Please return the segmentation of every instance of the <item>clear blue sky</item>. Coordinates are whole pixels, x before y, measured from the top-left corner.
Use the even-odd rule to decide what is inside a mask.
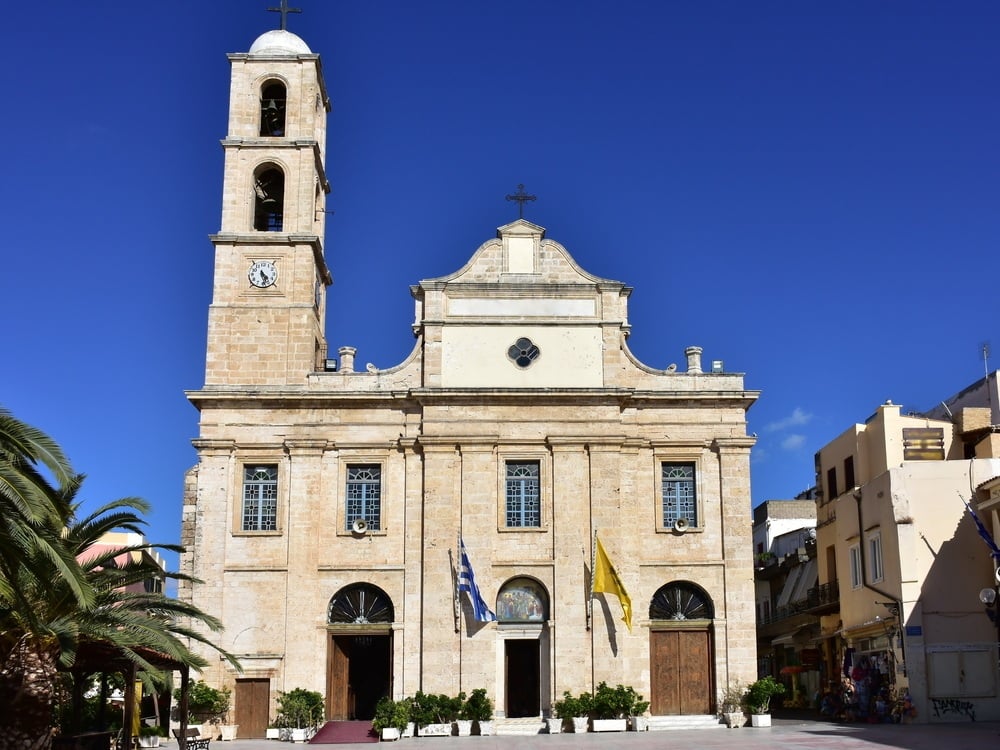
[[[760,436],[752,458],[753,501],[792,496],[813,484],[813,452],[889,398],[910,410],[927,409],[983,375],[982,341],[999,343],[996,283],[1000,275],[1000,2],[692,2],[300,0],[288,26],[321,56],[332,101],[327,168],[333,187],[325,247],[334,277],[326,329],[330,346],[356,345],[360,362],[388,368],[405,358],[413,346],[411,284],[455,271],[517,211],[504,197],[522,183],[537,197],[524,214],[566,247],[585,270],[630,284],[631,349],[651,367],[684,364],[684,347],[697,344],[763,394],[749,414],[750,430]],[[246,52],[256,36],[278,24],[272,0],[149,0],[135,3],[58,1],[37,6],[14,2],[4,12],[7,40],[0,51],[7,146],[2,186],[5,362],[0,371],[0,403],[58,440],[87,480],[82,494],[91,503],[134,494],[152,501],[151,539],[178,541],[183,474],[195,461],[197,414],[182,392],[201,387],[213,258],[209,234],[218,231],[229,78],[228,52]]]

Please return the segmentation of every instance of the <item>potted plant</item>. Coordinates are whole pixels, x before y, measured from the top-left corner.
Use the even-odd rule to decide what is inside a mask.
[[[159,747],[160,743],[160,738],[166,736],[166,732],[162,727],[155,725],[154,726],[142,725],[139,729],[139,735],[138,739],[140,747],[149,748]]]
[[[742,728],[746,722],[746,715],[743,709],[743,704],[745,689],[738,683],[732,683],[723,690],[719,703],[719,712],[729,728]]]
[[[280,738],[280,734],[281,728],[278,721],[271,721],[266,729],[266,739],[271,740],[276,740]]]
[[[749,685],[744,695],[743,702],[751,714],[751,724],[755,727],[762,727],[771,726],[770,701],[773,697],[784,695],[785,687],[772,676],[768,675]]]
[[[564,691],[562,699],[556,701],[553,706],[554,713],[561,723],[568,719],[575,733],[587,733],[589,717],[593,704],[593,696],[589,693],[585,692],[575,697],[571,695],[569,691]],[[550,732],[552,732],[552,725],[550,721]]]
[[[395,701],[387,696],[383,696],[376,705],[372,725],[373,730],[384,740],[396,740],[400,738],[409,721],[409,703],[402,701]]]
[[[457,720],[462,703],[458,698],[453,698],[443,694],[428,694],[418,691],[413,697],[413,717],[418,729],[419,736],[446,736],[452,734],[452,723]]]
[[[473,690],[470,696],[465,700],[461,709],[460,720],[474,721],[478,726],[478,735],[483,736],[493,735],[493,704],[484,688],[478,688]]]
[[[572,719],[578,707],[576,698],[572,696],[569,691],[564,691],[562,698],[554,701],[552,705],[552,715],[548,720],[549,734],[561,733],[563,729],[563,725],[564,721]]]
[[[229,713],[231,702],[231,692],[229,688],[218,689],[209,685],[202,680],[198,680],[189,686],[188,695],[188,704],[189,724],[194,725],[210,724],[217,728],[225,719]],[[174,691],[175,700],[180,701],[180,688]],[[216,731],[211,731],[212,738],[217,736]],[[203,728],[202,735],[206,734]]]
[[[322,694],[302,688],[296,688],[291,691],[279,693],[278,701],[279,717],[284,725],[291,728],[291,740],[295,742],[306,742],[315,732],[316,726],[322,721],[324,714],[324,703]]]
[[[620,684],[613,688],[602,680],[594,694],[591,710],[593,718],[593,732],[610,731],[625,731],[627,727],[627,717],[631,715],[635,691]]]
[[[626,709],[631,731],[647,731],[649,719],[646,715],[650,705],[649,701],[644,700],[644,697],[636,691],[630,686],[626,686],[624,690],[628,700],[628,704]]]

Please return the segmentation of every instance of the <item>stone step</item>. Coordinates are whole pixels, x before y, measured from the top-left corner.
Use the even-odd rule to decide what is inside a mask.
[[[497,735],[520,736],[525,735],[534,735],[547,732],[547,726],[545,721],[538,717],[530,717],[526,718],[494,718],[494,733]]]
[[[725,724],[720,721],[719,717],[713,714],[707,715],[650,716],[648,722],[648,731],[662,731],[682,729],[708,729],[725,728]]]

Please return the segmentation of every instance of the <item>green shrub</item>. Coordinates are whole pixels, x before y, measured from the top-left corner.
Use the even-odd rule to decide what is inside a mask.
[[[594,696],[591,711],[593,718],[602,719],[620,719],[643,714],[648,709],[649,705],[632,687],[619,684],[612,688],[603,681],[599,684]]]
[[[771,697],[780,696],[785,693],[785,687],[772,676],[768,675],[751,684],[747,689],[743,701],[751,714],[765,714],[769,713]]]
[[[413,698],[412,713],[414,722],[421,725],[450,723],[458,719],[467,695],[463,692],[456,697],[451,697],[444,694],[428,694],[418,691]]]
[[[193,723],[219,723],[227,720],[231,702],[231,692],[229,688],[215,689],[201,679],[189,685],[188,692],[188,708],[189,720]],[[178,687],[174,692],[174,698],[179,703],[181,696],[181,691]]]
[[[479,688],[473,690],[468,699],[464,701],[460,714],[460,718],[467,720],[484,721],[489,721],[493,716],[493,704],[484,688]]]
[[[319,724],[323,719],[325,712],[324,700],[321,693],[300,688],[296,688],[291,691],[279,693],[278,702],[279,715],[276,722],[279,726],[297,728],[311,727]]]

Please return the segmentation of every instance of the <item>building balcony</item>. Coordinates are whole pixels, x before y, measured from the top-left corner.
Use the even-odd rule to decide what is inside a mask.
[[[809,590],[807,595],[805,612],[817,616],[835,613],[840,611],[839,592],[839,582],[835,580],[817,586]]]

